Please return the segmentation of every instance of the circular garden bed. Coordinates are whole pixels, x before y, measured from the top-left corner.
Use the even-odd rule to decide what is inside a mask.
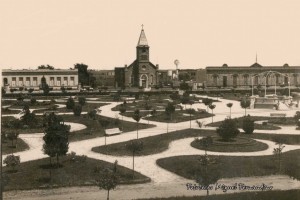
[[[221,140],[223,139],[219,137],[212,137],[213,141],[211,145],[208,146],[206,150],[208,151],[221,152],[249,152],[262,151],[268,149],[268,145],[264,143],[248,138],[241,137],[237,137],[228,141]],[[195,139],[191,144],[191,146],[197,149],[204,150],[205,150],[205,148],[201,143],[201,139]]]

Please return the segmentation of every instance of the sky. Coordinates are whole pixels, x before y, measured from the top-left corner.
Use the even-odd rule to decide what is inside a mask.
[[[208,66],[220,66],[225,63],[231,66],[250,66],[255,62],[257,53],[258,63],[268,66],[279,66],[286,64],[300,66],[300,0],[173,0],[43,0],[1,0],[0,5],[0,69],[34,69],[38,66],[48,64],[58,68],[71,68],[77,63],[83,63],[88,65],[90,69],[112,69],[131,64],[136,56],[136,48],[142,24],[150,47],[150,61],[154,64],[159,64],[159,69],[170,69],[175,68],[174,60],[179,59],[179,68],[185,69],[192,68],[204,68]]]

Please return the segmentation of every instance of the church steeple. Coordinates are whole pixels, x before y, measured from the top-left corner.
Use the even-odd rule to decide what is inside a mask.
[[[149,62],[149,48],[148,44],[143,27],[143,25],[142,24],[142,29],[140,35],[136,49],[137,49],[137,57],[136,57],[138,62]]]
[[[147,39],[143,28],[143,24],[142,27],[142,29],[140,35],[137,46],[139,47],[140,45],[140,47],[143,46],[148,46],[148,44]]]

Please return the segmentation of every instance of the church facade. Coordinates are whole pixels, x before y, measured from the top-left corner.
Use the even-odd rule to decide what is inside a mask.
[[[115,87],[132,87],[147,88],[152,87],[158,84],[158,65],[154,65],[154,64],[150,62],[150,49],[144,30],[142,28],[136,49],[136,58],[129,66],[125,65],[125,67],[115,67]]]

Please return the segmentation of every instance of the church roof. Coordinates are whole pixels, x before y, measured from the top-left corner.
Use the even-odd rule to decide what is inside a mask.
[[[137,46],[148,46],[148,44],[144,31],[144,29],[142,29],[140,35],[139,40]]]

